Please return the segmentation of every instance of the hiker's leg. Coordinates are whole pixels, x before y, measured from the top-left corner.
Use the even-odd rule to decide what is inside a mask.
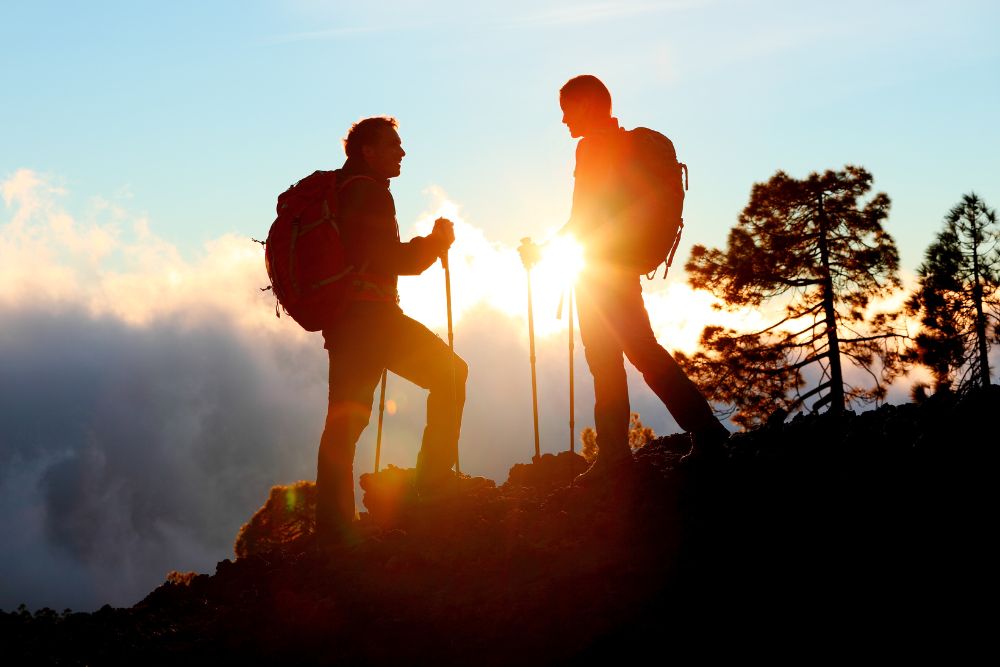
[[[435,477],[446,474],[455,464],[461,423],[465,400],[465,391],[468,369],[466,362],[457,355],[453,355],[448,345],[425,326],[400,312],[393,325],[394,336],[388,347],[387,366],[392,372],[428,390],[427,407],[427,419],[418,460],[418,478],[425,476]]]
[[[374,389],[380,378],[383,362],[373,341],[350,335],[346,328],[344,334],[328,339],[329,351],[329,390],[327,414],[319,449],[317,472],[317,532],[333,537],[353,520],[355,510],[353,464],[357,440],[370,419]]]
[[[640,282],[637,276],[630,280],[619,283],[617,291],[615,327],[618,339],[628,359],[642,374],[647,384],[662,401],[681,428],[689,432],[697,432],[718,428],[718,421],[714,415],[710,405],[694,383],[690,380],[670,354],[656,340],[643,302]]]
[[[577,293],[577,307],[581,338],[584,346],[585,356],[594,381],[595,400],[594,415],[599,452],[607,454],[620,454],[628,450],[628,429],[630,413],[627,382],[622,349],[617,343],[610,318],[614,317],[613,308],[604,284],[595,277],[580,283]]]

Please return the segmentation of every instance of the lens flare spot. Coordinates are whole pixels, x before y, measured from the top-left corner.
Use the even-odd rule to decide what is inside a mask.
[[[568,286],[574,283],[584,265],[583,248],[576,240],[568,236],[558,236],[545,245],[538,267],[538,275],[560,285]]]
[[[385,403],[385,408],[386,412],[390,415],[395,415],[398,409],[396,401],[392,399],[387,399]]]

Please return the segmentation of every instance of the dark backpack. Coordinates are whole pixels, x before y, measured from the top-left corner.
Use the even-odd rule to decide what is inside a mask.
[[[627,132],[629,142],[627,175],[630,199],[628,217],[631,225],[626,261],[641,274],[653,274],[661,263],[666,263],[665,276],[670,267],[679,242],[683,226],[683,205],[687,182],[687,166],[679,162],[673,142],[661,133],[641,126]]]
[[[337,171],[316,171],[289,188],[278,197],[276,218],[270,228],[265,244],[265,263],[272,289],[282,308],[307,331],[318,331],[334,324],[347,303],[351,285],[350,275],[354,267],[348,265],[336,220],[338,191],[351,181],[363,177],[357,176],[338,184]]]

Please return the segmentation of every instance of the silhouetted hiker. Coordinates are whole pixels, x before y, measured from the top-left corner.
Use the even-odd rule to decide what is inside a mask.
[[[656,341],[642,297],[640,275],[649,268],[640,269],[631,259],[636,254],[634,232],[629,226],[630,205],[640,196],[634,189],[635,179],[629,176],[635,153],[632,134],[622,128],[612,114],[611,94],[600,80],[589,74],[570,79],[559,92],[564,122],[573,138],[581,138],[576,150],[575,182],[570,220],[559,233],[569,233],[584,245],[585,263],[577,288],[579,326],[588,364],[594,379],[598,457],[589,469],[576,479],[582,485],[631,470],[633,461],[628,443],[630,410],[623,354],[632,362],[681,427],[692,434],[692,450],[683,458],[686,465],[722,457],[729,433],[714,415],[708,402],[667,351]],[[523,245],[520,252],[526,265],[537,260],[539,246]]]
[[[400,310],[396,288],[398,275],[420,275],[454,243],[453,223],[438,218],[430,235],[401,242],[388,180],[399,175],[404,152],[394,118],[376,117],[361,120],[351,128],[344,143],[347,159],[338,174],[339,189],[337,219],[348,263],[355,267],[364,279],[355,281],[355,293],[335,326],[322,330],[329,357],[329,396],[328,411],[319,450],[317,480],[317,534],[323,540],[336,541],[349,529],[355,513],[353,463],[357,440],[370,420],[374,391],[384,368],[428,390],[427,421],[417,462],[416,480],[418,493],[433,491],[455,476],[451,469],[455,464],[468,367],[438,336]]]

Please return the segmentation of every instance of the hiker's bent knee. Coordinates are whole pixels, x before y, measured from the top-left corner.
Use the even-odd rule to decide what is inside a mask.
[[[467,383],[469,368],[468,364],[462,358],[455,354],[454,361],[454,380],[457,385],[461,386]]]
[[[428,385],[429,391],[451,391],[452,387],[460,388],[464,387],[468,376],[468,365],[459,355],[454,355],[449,361],[436,367]]]
[[[672,367],[677,367],[676,363],[665,349],[653,340],[652,344],[648,344],[631,349],[626,351],[626,355],[629,360],[641,373],[656,372],[665,372]]]

